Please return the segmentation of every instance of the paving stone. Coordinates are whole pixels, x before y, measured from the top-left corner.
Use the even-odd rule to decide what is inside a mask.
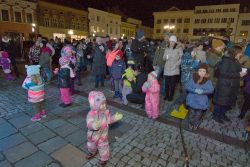
[[[165,165],[167,164],[165,160],[161,159],[159,159],[158,158],[157,163],[163,166],[167,166]]]
[[[151,162],[152,161],[147,158],[145,158],[142,160],[142,164],[149,166],[150,166]]]
[[[12,166],[6,159],[5,161],[1,161],[0,164],[1,167],[12,167]]]
[[[54,137],[55,135],[56,137],[55,133],[54,133],[48,129],[44,129],[40,131],[39,132],[32,134],[28,136],[27,136],[32,142],[33,143],[36,145],[43,142],[48,140],[49,139]]]
[[[57,150],[67,144],[67,142],[63,139],[61,137],[57,136],[57,137],[50,139],[49,140],[38,145],[38,146],[40,149],[48,154],[49,154],[55,151],[56,150]]]
[[[80,130],[78,131],[73,133],[65,138],[65,139],[71,143],[72,144],[76,146],[78,146],[84,143],[86,143],[87,138],[86,135],[88,135],[84,132],[82,131],[84,130]]]
[[[83,153],[78,149],[72,145],[70,144],[67,145],[53,153],[52,156],[55,159],[60,162],[63,166],[68,167],[82,167],[84,163],[86,163],[87,162],[84,157],[85,157],[84,153]]]
[[[55,129],[55,132],[59,134],[60,136],[64,137],[74,132],[74,131],[81,130],[79,128],[71,124],[66,124],[65,126],[61,126],[61,127]]]
[[[4,160],[4,156],[0,153],[0,161]]]
[[[35,133],[42,130],[43,129],[47,127],[43,126],[40,122],[35,122],[33,123],[32,124],[25,127],[21,129],[20,128],[21,133],[22,133],[27,136],[28,135]]]
[[[8,149],[14,146],[24,142],[25,141],[27,140],[19,133],[15,133],[17,134],[12,135],[0,140],[0,151],[3,151]]]
[[[0,125],[1,126],[0,131],[0,139],[4,138],[8,136],[17,132],[16,128],[15,128],[11,125],[8,123],[4,123]]]
[[[4,154],[8,160],[12,163],[16,163],[15,162],[32,154],[37,151],[39,150],[34,146],[34,145],[29,142],[25,142],[21,144],[11,148],[5,151],[4,150]]]
[[[46,154],[44,152],[38,151],[40,152],[37,152],[26,158],[19,161],[15,164],[15,167],[44,167],[51,163],[52,161],[51,157],[50,157]]]
[[[0,125],[1,125],[5,123],[7,123],[5,119],[1,118],[0,119]]]
[[[53,163],[47,166],[48,167],[62,167],[60,165],[56,163]]]
[[[62,119],[56,119],[49,121],[45,123],[45,127],[46,126],[51,129],[54,129],[64,125],[67,124],[67,121],[66,121]]]
[[[32,123],[33,122],[29,119],[31,119],[29,116],[25,115],[23,116],[14,118],[9,120],[9,122],[13,124],[17,129],[18,127],[18,129],[26,126]]]

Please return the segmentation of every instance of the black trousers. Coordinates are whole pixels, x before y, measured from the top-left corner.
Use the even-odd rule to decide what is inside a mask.
[[[165,86],[166,94],[166,98],[171,101],[172,100],[174,96],[176,83],[177,79],[178,76],[176,75],[172,76],[165,76]]]
[[[245,115],[250,108],[250,94],[249,94],[245,92],[244,93],[244,101],[243,105],[241,109],[241,114]]]
[[[132,94],[128,94],[126,97],[128,101],[133,103],[140,104],[144,104],[145,102],[145,94],[143,93],[139,94],[135,93],[130,93]]]
[[[16,77],[19,77],[19,73],[18,69],[16,65],[16,61],[14,56],[10,56],[9,58],[13,67],[14,71],[16,75]]]

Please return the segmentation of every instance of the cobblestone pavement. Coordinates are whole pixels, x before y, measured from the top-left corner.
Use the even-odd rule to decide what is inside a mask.
[[[81,167],[96,166],[98,157],[90,161],[84,160],[86,139],[86,129],[85,122],[87,113],[89,109],[86,97],[77,94],[73,96],[73,105],[65,109],[59,107],[59,90],[53,85],[46,86],[46,108],[48,112],[48,117],[38,122],[34,123],[29,120],[33,113],[31,104],[27,102],[26,91],[21,88],[21,79],[14,82],[7,82],[0,79],[0,97],[1,101],[0,106],[0,166],[7,167],[13,166],[18,167],[58,167],[62,166],[69,167]],[[120,167],[125,166],[131,166],[135,167],[146,166],[154,167],[155,166],[180,167],[184,166],[183,150],[182,150],[178,128],[164,124],[130,112],[122,110],[116,107],[109,106],[112,113],[118,111],[123,113],[124,117],[122,121],[111,126],[110,132],[111,158],[107,165],[109,167],[116,166]],[[223,166],[228,167],[250,167],[250,160],[244,149],[222,143],[217,141],[192,132],[184,131],[184,136],[190,160],[190,167],[196,167],[210,166],[217,167]],[[92,86],[91,82],[84,82],[84,86],[76,88],[80,90]],[[111,97],[108,88],[103,91]]]

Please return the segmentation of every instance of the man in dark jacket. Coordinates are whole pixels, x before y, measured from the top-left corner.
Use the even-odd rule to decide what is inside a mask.
[[[146,83],[147,79],[147,75],[144,71],[140,65],[138,65],[135,71],[136,78],[136,82],[132,81],[132,80],[130,81],[132,88],[132,93],[127,95],[127,97],[126,95],[128,101],[133,102],[131,103],[144,104],[145,102],[145,93],[142,92],[142,87],[145,81]]]

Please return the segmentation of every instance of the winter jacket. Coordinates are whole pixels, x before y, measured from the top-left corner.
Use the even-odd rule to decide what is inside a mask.
[[[144,55],[147,51],[147,46],[145,42],[142,42],[137,39],[134,39],[132,42],[131,47],[132,55],[135,60],[136,65],[137,64],[141,64],[141,66],[144,62]]]
[[[221,63],[220,61],[220,66],[218,66],[218,81],[217,79],[215,90],[214,97],[213,99],[215,104],[227,106],[232,106],[235,104],[240,86],[240,77],[241,67],[238,61],[234,60],[230,57],[226,55],[224,56],[223,57]]]
[[[166,48],[164,52],[163,60],[165,61],[164,71],[164,75],[167,76],[171,76],[178,75],[180,74],[180,70],[181,58],[183,54],[183,50],[180,48],[174,48],[176,49],[170,48]]]
[[[146,85],[148,81],[144,83],[142,87],[142,91],[146,93],[145,101],[145,105],[146,111],[149,117],[156,118],[159,116],[159,111],[160,93],[160,83],[159,85],[158,80],[154,80],[149,82],[149,87],[146,86]]]
[[[103,45],[96,45],[94,50],[93,57],[92,72],[93,75],[105,75],[106,73],[106,64],[105,53],[105,49],[103,52],[99,47]]]
[[[209,102],[208,97],[209,94],[212,94],[214,89],[211,81],[209,80],[203,84],[201,85],[196,84],[193,79],[190,79],[185,86],[188,93],[186,100],[186,105],[194,109],[205,110],[207,110],[209,106],[208,107]],[[195,91],[195,89],[202,89],[203,91],[203,93],[201,94],[197,94]]]
[[[33,63],[37,63],[38,65],[40,58],[41,50],[40,46],[37,46],[35,45],[31,47],[29,53],[29,58],[32,62]]]
[[[163,58],[165,50],[167,46],[166,47],[166,43],[167,42],[163,41],[160,46],[158,46],[156,50],[155,55],[153,62],[153,66],[161,66],[159,67],[164,68],[165,62],[164,60],[163,62]]]
[[[125,62],[121,59],[119,60],[114,60],[113,62],[110,70],[112,78],[116,80],[117,79],[121,79],[124,72],[126,68]]]
[[[106,56],[107,66],[110,67],[112,66],[112,64],[116,57],[116,55],[120,55],[120,58],[123,59],[123,52],[120,50],[114,50],[110,52],[107,52]]]
[[[206,61],[206,52],[202,50],[197,50],[196,53],[196,57],[195,55],[196,59],[197,61],[198,59],[201,63],[205,63]]]
[[[39,65],[43,68],[49,68],[50,66],[50,58],[52,51],[51,52],[50,48],[46,47],[45,48],[41,48],[41,54],[39,62]]]
[[[131,84],[128,80],[129,77],[130,79],[131,77],[132,81],[136,82],[136,77],[135,77],[133,72],[131,68],[132,67],[130,67],[126,69],[124,75],[123,73],[122,77],[124,81],[124,86],[129,87],[131,87]]]
[[[60,68],[57,75],[58,85],[59,88],[70,88],[70,69],[68,68]]]
[[[40,79],[42,81],[40,85],[35,84],[31,79],[31,77],[26,77],[22,85],[23,88],[28,90],[28,101],[34,103],[40,102],[44,100],[44,81],[41,76]]]
[[[191,52],[188,51],[182,56],[181,61],[181,83],[185,84],[186,83],[192,78],[192,75],[194,71],[193,65],[195,61],[194,60],[191,55]]]
[[[143,84],[147,81],[147,74],[145,72],[141,72],[137,77],[136,75],[136,82],[134,81],[131,82],[132,89],[133,93],[142,94],[142,88]]]

